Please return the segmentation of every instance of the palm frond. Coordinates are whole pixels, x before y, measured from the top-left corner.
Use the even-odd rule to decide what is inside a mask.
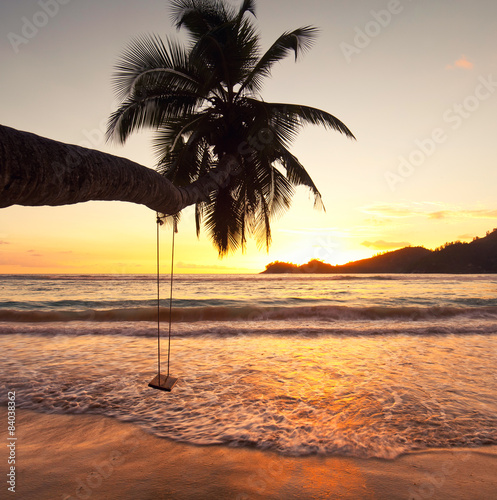
[[[267,152],[269,148],[278,149],[280,146],[285,147],[289,147],[292,142],[296,138],[301,127],[300,121],[294,116],[289,116],[276,113],[273,113],[271,108],[263,101],[250,98],[242,98],[243,107],[247,109],[247,116],[251,117],[250,123],[247,127],[247,135],[251,138],[250,142],[260,143],[256,149]]]
[[[241,244],[240,232],[242,215],[230,188],[224,188],[219,191],[215,197],[205,208],[206,214],[204,220],[205,227],[218,251],[220,256],[224,256],[237,250]]]
[[[243,15],[248,12],[252,14],[255,18],[256,16],[256,4],[255,0],[244,0],[241,6],[238,14],[241,19]]]
[[[184,147],[185,143],[184,139],[190,136],[194,133],[199,137],[205,137],[202,132],[209,126],[209,112],[197,112],[199,113],[185,114],[181,117],[175,118],[171,117],[168,121],[161,126],[153,142],[153,148],[158,160],[159,166],[163,161],[163,155],[168,154],[172,151],[177,151]]]
[[[184,28],[187,30],[193,43],[195,43],[199,40],[214,28],[227,23],[235,17],[235,13],[234,9],[227,6],[221,0],[173,0],[171,3],[171,16],[174,24],[177,29]]]
[[[205,144],[198,172],[199,177],[205,174],[213,167],[214,161],[211,151],[211,147],[207,144]],[[204,202],[200,202],[195,205],[195,212],[196,232],[197,238],[199,238],[201,229],[203,215],[204,215],[206,203]]]
[[[314,195],[314,208],[325,210],[321,195],[315,184],[310,176],[299,160],[286,149],[282,149],[280,158],[280,162],[286,171],[287,178],[292,185],[302,185],[308,187]]]
[[[212,78],[230,92],[235,85],[242,84],[258,59],[259,55],[259,38],[254,26],[246,19],[235,20],[229,22],[213,28],[200,39],[192,49],[191,54],[198,60],[203,61],[212,72]]]
[[[213,74],[216,82],[222,83],[226,86],[230,86],[232,80],[230,76],[231,74],[229,68],[229,53],[221,44],[213,32],[207,34],[201,39],[202,43],[197,44],[192,51],[195,57],[199,60],[206,60]]]
[[[181,140],[174,149],[170,149],[164,156],[158,168],[159,171],[175,184],[179,186],[185,186],[198,179],[201,163],[203,153],[206,146],[204,139],[198,134],[194,133],[190,135],[186,141]]]
[[[302,105],[273,103],[265,103],[265,105],[269,107],[270,111],[273,115],[294,121],[298,121],[301,126],[308,124],[323,126],[328,129],[334,130],[343,134],[352,139],[356,138],[344,123],[334,116],[326,112],[316,108]]]
[[[131,133],[145,127],[149,127],[153,129],[158,129],[164,122],[186,114],[190,114],[194,110],[198,103],[198,99],[194,96],[172,93],[168,95],[153,95],[149,96],[143,95],[138,96],[132,95],[124,101],[116,111],[112,113],[108,121],[107,134],[107,139],[116,138],[123,144]]]
[[[255,218],[255,223],[254,234],[258,248],[261,249],[262,246],[265,246],[268,251],[272,240],[270,222],[270,210],[267,202],[263,196],[261,196],[260,199],[257,213]]]
[[[132,41],[122,55],[118,63],[112,80],[116,94],[119,99],[124,99],[135,91],[136,87],[139,82],[145,87],[170,86],[176,89],[189,90],[193,92],[198,91],[200,84],[199,72],[203,69],[201,64],[192,65],[188,51],[176,42],[169,39],[163,40],[156,35],[138,37]]]
[[[202,222],[203,217],[205,208],[205,202],[195,203],[195,212],[196,234],[198,239],[200,237]]]
[[[271,240],[270,222],[289,209],[294,191],[293,186],[272,164],[271,155],[266,155],[266,152],[245,159],[245,173],[240,191],[244,195],[243,199],[237,200],[240,208],[245,214],[245,225],[254,237],[259,248],[264,247],[268,250]]]
[[[281,216],[290,208],[292,199],[295,192],[291,182],[280,172],[274,167],[272,167],[271,172],[272,179],[271,194],[268,205],[269,205],[271,218],[277,218]]]
[[[294,104],[272,103],[259,100],[248,97],[244,97],[245,101],[262,115],[266,115],[272,124],[287,130],[290,136],[298,133],[301,128],[308,124],[324,126],[325,128],[337,131],[352,139],[356,138],[344,123],[334,116],[326,112],[319,109],[307,106]]]
[[[246,90],[250,92],[256,91],[260,91],[263,79],[270,76],[273,65],[280,61],[293,52],[296,60],[306,51],[310,49],[318,32],[317,28],[310,26],[305,26],[290,32],[285,32],[280,36],[260,59],[246,79],[239,91],[238,96],[242,95],[242,91]]]
[[[246,19],[242,19],[237,27],[236,44],[230,51],[232,55],[232,66],[238,67],[239,71],[234,80],[236,83],[242,85],[245,80],[250,73],[260,57],[260,45],[258,32],[252,23]]]

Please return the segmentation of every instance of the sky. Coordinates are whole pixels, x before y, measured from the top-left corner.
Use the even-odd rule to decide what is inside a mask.
[[[307,25],[319,26],[320,34],[313,48],[297,64],[291,56],[276,66],[262,93],[265,101],[299,103],[324,109],[343,121],[355,134],[357,142],[317,127],[304,128],[291,150],[301,160],[321,192],[327,212],[313,210],[312,197],[305,188],[298,188],[291,209],[272,224],[272,244],[268,253],[250,240],[247,249],[221,259],[205,233],[197,240],[192,209],[185,209],[176,239],[175,266],[176,273],[258,273],[274,260],[301,263],[317,258],[335,265],[410,245],[435,248],[450,240],[470,241],[497,226],[497,150],[495,143],[497,128],[497,2],[488,0],[258,0],[257,20],[264,49],[284,31]],[[124,146],[104,141],[107,118],[117,106],[111,80],[119,56],[133,38],[147,33],[184,39],[172,26],[167,0],[19,0],[0,3],[0,123],[64,142],[78,144],[132,159],[153,169],[155,162],[151,146],[152,132],[137,133]],[[64,207],[11,207],[0,209],[0,273],[153,273],[155,268],[155,214],[146,207],[120,202],[90,202]],[[171,240],[170,229],[161,229],[163,271],[168,272]]]

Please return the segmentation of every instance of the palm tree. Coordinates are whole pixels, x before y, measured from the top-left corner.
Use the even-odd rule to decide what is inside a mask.
[[[156,131],[154,146],[158,159],[158,170],[178,187],[186,186],[213,173],[225,172],[226,180],[217,191],[209,193],[195,204],[197,236],[203,223],[221,256],[244,246],[248,235],[253,235],[259,245],[269,246],[271,240],[270,221],[289,208],[295,185],[305,185],[314,193],[316,207],[322,207],[321,195],[305,168],[289,150],[289,146],[303,125],[309,124],[320,125],[354,138],[349,129],[338,119],[325,111],[302,105],[265,102],[260,96],[263,80],[270,75],[273,66],[291,53],[297,58],[311,47],[317,33],[315,27],[307,26],[283,33],[265,53],[261,52],[259,37],[255,25],[255,0],[244,0],[238,10],[221,0],[172,0],[172,18],[177,29],[185,28],[190,40],[186,47],[169,38],[164,40],[155,35],[136,38],[121,56],[114,78],[115,88],[121,104],[109,119],[108,136],[124,143],[132,132],[149,126]]]

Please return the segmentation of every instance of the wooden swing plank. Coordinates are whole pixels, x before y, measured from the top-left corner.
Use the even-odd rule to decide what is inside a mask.
[[[153,388],[170,392],[176,383],[178,379],[170,376],[164,375],[156,375],[152,381],[148,385]]]

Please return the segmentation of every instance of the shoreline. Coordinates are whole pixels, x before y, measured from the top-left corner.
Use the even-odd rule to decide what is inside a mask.
[[[316,498],[359,499],[478,499],[491,498],[497,490],[497,445],[475,449],[451,449],[418,451],[403,455],[393,460],[327,456],[292,457],[255,449],[192,445],[171,441],[151,435],[131,423],[124,423],[108,417],[92,415],[64,415],[44,414],[29,410],[16,409],[16,495],[24,500],[60,499],[64,500],[85,499],[228,499],[244,500],[261,499],[312,499]],[[0,456],[2,472],[8,470],[7,459],[8,447],[4,445]],[[7,423],[7,408],[1,406],[0,419]],[[4,481],[2,486],[8,499],[8,483]]]

